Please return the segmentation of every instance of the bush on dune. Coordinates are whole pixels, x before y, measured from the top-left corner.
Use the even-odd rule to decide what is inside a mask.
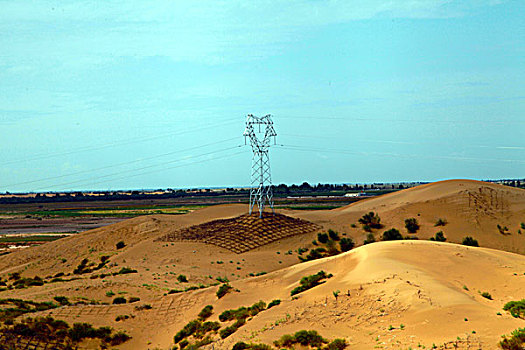
[[[383,233],[382,238],[383,241],[398,240],[402,240],[403,238],[403,237],[399,231],[397,229],[393,228],[389,230],[388,230]]]

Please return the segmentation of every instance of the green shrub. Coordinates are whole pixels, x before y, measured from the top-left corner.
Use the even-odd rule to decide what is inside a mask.
[[[501,348],[505,350],[521,350],[525,349],[525,328],[520,328],[515,330],[511,333],[510,337],[504,336],[503,335],[503,340],[501,340],[499,344],[500,344]]]
[[[216,293],[216,294],[219,299],[226,295],[229,292],[234,288],[228,283],[226,283],[221,285]]]
[[[338,241],[340,240],[340,236],[339,236],[338,232],[335,231],[331,229],[329,229],[328,232],[328,234],[331,240]]]
[[[462,244],[468,246],[479,247],[478,241],[472,237],[471,236],[467,236],[463,239]]]
[[[114,298],[112,303],[115,304],[124,304],[126,303],[126,299],[123,297],[118,297]]]
[[[323,243],[323,244],[327,242],[329,238],[328,235],[329,234],[323,233],[318,233],[317,238],[318,236],[317,240],[321,243]]]
[[[226,338],[237,331],[238,327],[236,327],[232,325],[232,326],[227,327],[221,330],[220,330],[219,334],[222,339],[224,339]]]
[[[126,246],[124,242],[125,241],[120,241],[116,244],[116,248],[118,249],[121,249],[125,247]]]
[[[183,327],[183,329],[176,333],[174,337],[174,343],[178,343],[185,338],[190,336],[197,332],[201,327],[203,323],[199,320],[192,320]]]
[[[376,242],[374,235],[372,233],[368,233],[366,238],[363,243],[364,245]]]
[[[189,341],[185,339],[181,341],[180,340],[179,345],[181,350],[186,348],[189,344]]]
[[[295,344],[299,344],[303,346],[307,346],[316,348],[320,348],[323,344],[329,342],[326,340],[315,331],[310,331],[302,330],[297,332],[293,335],[284,335],[278,340],[274,342],[274,345],[279,348],[292,348]]]
[[[70,305],[70,303],[67,297],[63,296],[55,296],[54,299],[56,301],[61,305]]]
[[[351,237],[349,238],[345,237],[341,239],[339,245],[340,243],[340,248],[342,252],[345,252],[350,250],[354,248],[355,244]]]
[[[143,305],[134,306],[136,307],[134,309],[137,311],[148,310],[152,309],[152,306],[149,304],[145,304]]]
[[[347,346],[346,340],[344,339],[335,339],[327,345],[326,350],[342,350],[346,348]]]
[[[124,320],[129,319],[129,315],[118,315],[115,319],[116,323],[117,322]]]
[[[326,249],[329,256],[331,256],[336,255],[340,253],[338,249],[337,248],[336,243],[335,241],[330,239],[326,244]]]
[[[416,233],[419,229],[420,227],[418,223],[416,218],[407,218],[409,219],[405,219],[405,226],[408,232],[411,233]]]
[[[124,274],[137,273],[138,271],[134,269],[127,267],[123,267],[119,270],[118,274],[120,275]]]
[[[292,290],[291,293],[292,296],[305,291],[314,287],[324,282],[322,281],[333,276],[331,274],[327,274],[323,271],[322,270],[315,274],[303,277],[300,281],[300,285]]]
[[[200,312],[198,315],[199,319],[203,320],[203,321],[209,318],[213,313],[213,306],[211,305],[206,305]]]
[[[445,242],[446,241],[446,237],[444,235],[443,231],[440,231],[436,233],[435,236],[430,238],[431,241]]]
[[[497,226],[497,227],[500,233],[501,234],[506,235],[511,233],[509,232],[508,231],[508,227],[499,225],[498,223]]]
[[[379,229],[383,227],[383,226],[380,222],[381,220],[377,213],[371,212],[368,213],[363,215],[358,221],[364,226],[366,225],[370,228],[374,228]]]
[[[273,307],[274,306],[280,305],[281,301],[280,299],[277,299],[273,300],[269,303],[267,308],[269,309]]]
[[[436,227],[439,226],[444,226],[448,223],[446,219],[439,218],[436,222],[434,226]]]
[[[319,259],[324,257],[325,255],[323,254],[328,252],[327,251],[325,248],[321,247],[313,249],[312,249],[306,257],[303,257],[299,256],[299,259],[304,262],[305,261],[309,261]]]
[[[486,292],[482,292],[484,293],[481,293],[481,296],[487,299],[491,300],[493,299],[490,293]]]
[[[267,304],[262,301],[258,302],[249,307],[242,307],[235,309],[226,310],[219,315],[219,320],[222,322],[233,320],[244,320],[250,316],[254,316],[265,309]]]
[[[187,283],[188,281],[187,277],[185,275],[179,274],[177,278],[177,280],[181,283]]]
[[[516,318],[525,318],[525,299],[521,299],[523,300],[516,301],[512,301],[508,302],[504,305],[503,310],[508,311],[509,311],[512,316]]]
[[[383,241],[398,240],[402,240],[403,238],[401,234],[397,229],[393,228],[389,230],[388,230],[383,233],[382,238]]]
[[[246,343],[242,342],[238,342],[233,346],[232,350],[244,350],[249,349],[249,345]]]

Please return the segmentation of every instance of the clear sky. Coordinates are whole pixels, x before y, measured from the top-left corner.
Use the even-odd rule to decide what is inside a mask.
[[[525,1],[486,0],[206,1],[0,1],[0,191],[42,191],[46,190],[174,188],[249,185],[251,153],[242,136],[246,114],[273,114],[278,144],[270,150],[274,183],[332,183],[429,181],[452,178],[525,178]]]

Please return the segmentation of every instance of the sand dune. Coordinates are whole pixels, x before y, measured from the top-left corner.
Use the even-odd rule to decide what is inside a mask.
[[[350,234],[358,242],[362,242],[366,235],[357,221],[365,213],[371,211],[378,212],[385,229],[373,231],[378,236],[386,229],[394,227],[406,234],[404,219],[414,217],[422,225],[416,236],[426,240],[442,230],[449,241],[460,243],[465,236],[475,237],[481,246],[525,254],[525,230],[520,230],[520,223],[525,222],[525,190],[472,180],[449,180],[424,185],[357,202],[348,206],[329,211],[296,212],[294,215]],[[435,223],[439,218],[446,219],[448,225],[436,227]],[[510,229],[507,234],[501,234],[496,225],[506,226]],[[350,224],[356,224],[357,228],[352,228]],[[519,230],[523,231],[520,235]]]
[[[213,321],[224,310],[250,305],[258,301],[282,300],[281,304],[259,314],[226,339],[213,343],[214,349],[230,349],[236,341],[271,343],[283,335],[303,329],[314,329],[327,338],[345,338],[353,349],[403,349],[451,343],[461,349],[494,349],[501,335],[523,326],[523,321],[512,317],[501,309],[506,302],[525,298],[525,256],[511,252],[525,253],[525,232],[518,234],[519,223],[525,221],[525,191],[476,181],[454,180],[430,184],[358,202],[349,206],[329,211],[280,211],[286,215],[307,220],[324,227],[336,229],[360,243],[366,234],[359,225],[351,227],[366,211],[378,212],[386,228],[374,231],[377,237],[387,228],[396,227],[404,232],[404,218],[416,217],[422,227],[416,235],[420,240],[381,242],[359,247],[340,255],[299,264],[297,248],[311,247],[317,232],[296,235],[238,254],[218,246],[195,242],[164,242],[157,239],[175,230],[219,219],[236,217],[247,212],[244,205],[216,206],[181,215],[155,215],[136,218],[0,257],[0,274],[5,278],[9,272],[19,272],[24,276],[49,276],[62,272],[81,279],[1,292],[0,296],[47,301],[58,295],[67,295],[73,302],[85,298],[109,304],[114,297],[105,294],[111,291],[117,295],[136,296],[152,306],[152,310],[136,311],[133,304],[68,306],[44,312],[71,323],[81,321],[124,330],[134,337],[121,349],[168,348],[173,345],[173,336],[207,304],[214,305]],[[324,283],[292,298],[290,292],[302,277],[321,270],[335,275]],[[166,294],[171,289],[183,289],[190,285],[211,285],[217,277],[228,278],[237,290],[220,299],[216,297],[217,286],[175,294]],[[85,258],[96,263],[103,254],[110,256],[108,268],[76,277],[71,271]],[[443,230],[449,242],[459,242],[466,235],[476,236],[482,248],[426,241],[438,230]],[[118,271],[123,266],[137,269],[137,273],[99,278],[89,278],[97,273]],[[437,218],[447,219],[447,226],[434,227]],[[510,234],[500,234],[496,225],[508,226]],[[118,322],[114,319],[121,314],[134,315],[130,319]],[[189,283],[177,281],[178,274],[187,275]],[[491,293],[493,301],[482,297],[481,292]],[[120,250],[115,247],[120,240],[127,245]],[[341,291],[336,301],[333,291]],[[267,273],[256,278],[249,275]]]

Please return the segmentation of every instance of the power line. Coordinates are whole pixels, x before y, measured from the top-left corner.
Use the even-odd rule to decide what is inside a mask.
[[[426,142],[403,141],[384,140],[362,139],[351,139],[354,141],[363,142],[380,143],[395,144],[418,145],[428,144],[433,145],[443,145],[443,142],[432,142],[424,141]],[[345,137],[345,135],[335,135],[327,136],[325,135],[321,136],[317,135],[293,134],[287,134],[285,133],[281,136],[286,136],[300,138],[312,139],[312,138],[324,140],[332,140],[336,139],[340,137]],[[468,145],[467,147],[485,148],[489,148],[501,150],[525,150],[525,147],[515,146],[499,146],[477,145]]]
[[[219,124],[214,124],[182,131],[173,132],[165,134],[142,138],[135,138],[125,139],[103,145],[91,147],[82,147],[77,149],[59,153],[37,155],[31,158],[8,161],[3,163],[5,165],[47,159],[67,155],[84,152],[105,149],[107,148],[139,143],[184,134],[210,129],[219,126],[232,124],[238,121],[238,118],[230,118]]]
[[[486,121],[472,120],[454,120],[432,119],[401,119],[365,118],[340,117],[336,116],[321,117],[309,116],[279,116],[279,119],[292,119],[315,120],[339,120],[346,121],[385,122],[417,123],[434,123],[457,124],[474,124],[478,125],[489,124],[507,125],[518,124],[525,124],[525,121],[502,121],[490,120]]]
[[[160,166],[167,164],[179,162],[189,159],[197,158],[218,153],[242,147],[242,145],[236,145],[238,146],[230,147],[226,148],[193,156],[187,157],[183,159],[178,159],[160,164],[157,164],[134,169],[125,172],[133,172]],[[36,191],[72,185],[74,184],[91,183],[94,178],[85,179],[64,183],[58,184],[37,189]],[[164,168],[138,174],[128,175],[121,177],[116,178],[103,181],[95,182],[93,183],[102,183],[106,181],[112,181],[130,177],[138,176],[142,175],[156,172],[160,170],[173,169],[171,168]],[[109,178],[124,173],[124,171],[117,172],[96,177],[96,179]]]
[[[295,145],[290,145],[278,144],[279,148],[288,150],[297,151],[332,153],[347,154],[358,155],[371,156],[375,155],[380,156],[385,156],[403,158],[411,158],[416,157],[421,158],[436,159],[440,159],[462,161],[479,161],[484,162],[489,161],[500,162],[523,163],[525,164],[524,160],[509,159],[493,158],[483,158],[465,157],[443,156],[420,155],[414,154],[403,154],[380,152],[358,152],[338,149],[334,149],[324,148],[325,149],[299,146]]]
[[[210,143],[202,145],[181,150],[174,151],[150,157],[143,158],[127,162],[119,163],[97,168],[85,170],[67,174],[44,178],[28,181],[11,184],[3,186],[5,188],[22,185],[40,182],[44,181],[53,180],[85,173],[88,173],[106,169],[111,168],[122,166],[144,161],[163,157],[174,154],[193,150],[215,145],[226,142],[231,141],[239,137],[234,137],[229,139],[228,139]]]

